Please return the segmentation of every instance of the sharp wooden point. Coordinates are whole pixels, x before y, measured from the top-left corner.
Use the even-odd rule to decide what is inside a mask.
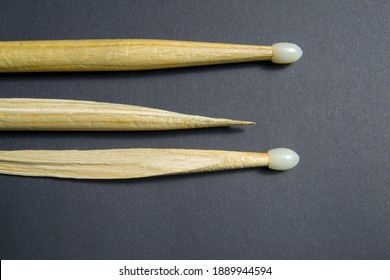
[[[231,120],[227,120],[227,123],[230,123],[232,125],[256,125],[256,123],[251,121],[247,121]]]

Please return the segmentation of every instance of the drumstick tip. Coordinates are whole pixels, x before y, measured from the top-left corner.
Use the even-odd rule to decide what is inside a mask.
[[[272,56],[271,61],[278,64],[287,64],[292,63],[298,60],[299,60],[302,55],[303,51],[302,50],[298,45],[291,43],[286,43],[282,42],[284,43],[276,43],[272,45]]]
[[[275,148],[277,149],[272,149],[267,152],[268,156],[268,166],[270,169],[277,170],[286,170],[290,169],[294,167],[298,164],[299,160],[299,157],[297,153],[292,150],[284,148]]]

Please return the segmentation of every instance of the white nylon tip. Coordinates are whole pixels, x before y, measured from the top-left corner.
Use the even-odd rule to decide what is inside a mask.
[[[298,154],[293,151],[289,149],[283,148],[275,148],[277,149],[272,149],[267,152],[268,156],[268,166],[270,169],[277,170],[286,170],[290,169],[294,167],[298,164],[299,160],[299,158]]]
[[[275,63],[282,64],[287,64],[292,63],[298,60],[299,60],[302,55],[302,50],[298,45],[290,43],[277,43],[272,45],[272,56],[271,61]]]

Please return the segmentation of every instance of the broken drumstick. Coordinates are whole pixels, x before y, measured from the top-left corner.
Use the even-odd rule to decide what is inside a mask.
[[[183,114],[167,111],[138,106],[87,101],[52,99],[6,98],[0,98],[0,130],[51,130],[74,131],[132,131],[155,130],[169,130],[242,125],[251,125],[256,124],[253,122],[241,121],[218,118],[213,118]]]

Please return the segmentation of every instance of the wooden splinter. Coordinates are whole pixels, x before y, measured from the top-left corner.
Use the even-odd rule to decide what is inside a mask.
[[[139,178],[156,176],[215,171],[229,169],[248,168],[268,166],[272,170],[286,170],[298,165],[299,157],[294,151],[283,148],[271,149],[266,153],[225,151],[173,149],[128,149],[106,150],[87,150],[83,151],[75,150],[34,150],[0,151],[0,173],[13,175],[89,179],[116,179]]]
[[[6,41],[0,42],[0,72],[42,72],[65,71],[121,71],[144,70],[183,67],[244,62],[271,60],[272,62],[285,64],[297,61],[302,56],[302,51],[299,46],[289,43],[277,43],[271,46],[264,46],[214,43],[164,40],[125,39],[106,39],[102,40],[58,40],[36,41]]]
[[[242,125],[251,125],[256,124],[253,122],[241,121],[218,118],[213,118],[183,114],[167,111],[138,106],[86,101],[51,99],[5,98],[0,98],[0,130],[51,130],[74,131],[132,131],[155,130],[169,130]]]

